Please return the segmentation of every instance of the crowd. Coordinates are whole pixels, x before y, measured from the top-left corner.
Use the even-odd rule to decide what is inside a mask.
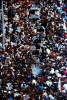
[[[0,46],[0,100],[67,100],[67,4],[65,0],[36,0],[22,1],[14,0],[14,2],[13,3],[12,0],[10,2],[4,1],[4,22],[5,30],[4,28],[5,34],[5,50],[3,49],[1,43]],[[29,19],[30,14],[29,11],[29,10],[33,4],[42,10],[40,10],[40,19],[38,22],[37,20]],[[45,31],[40,30],[42,29],[37,30],[36,28],[36,30],[33,28],[38,26],[43,26],[45,30]],[[2,24],[0,21],[0,38],[2,35]]]

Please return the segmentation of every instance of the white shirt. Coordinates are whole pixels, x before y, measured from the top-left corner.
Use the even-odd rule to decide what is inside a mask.
[[[64,84],[63,86],[66,91],[67,89],[67,84]]]

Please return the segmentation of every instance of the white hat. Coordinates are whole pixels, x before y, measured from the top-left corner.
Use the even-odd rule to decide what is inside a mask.
[[[32,84],[35,84],[36,86],[37,82],[37,81],[33,79],[32,82]]]

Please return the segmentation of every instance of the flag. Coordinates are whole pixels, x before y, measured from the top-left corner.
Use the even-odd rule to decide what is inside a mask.
[[[58,84],[58,89],[61,93],[61,81],[59,77]]]

